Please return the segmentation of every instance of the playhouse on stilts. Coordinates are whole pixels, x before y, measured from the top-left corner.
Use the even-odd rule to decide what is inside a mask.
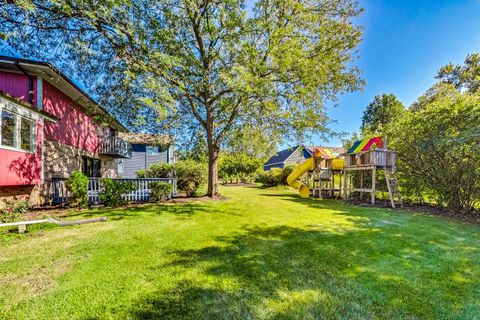
[[[345,161],[344,166],[344,184],[343,197],[346,201],[351,196],[353,192],[357,192],[361,201],[365,194],[369,194],[371,205],[375,204],[377,189],[377,173],[383,171],[384,177],[392,209],[398,206],[403,207],[402,198],[398,186],[398,181],[396,175],[396,164],[395,166],[396,155],[395,151],[388,149],[381,137],[373,137],[375,138],[366,139],[355,142],[351,148],[345,153],[344,157]]]

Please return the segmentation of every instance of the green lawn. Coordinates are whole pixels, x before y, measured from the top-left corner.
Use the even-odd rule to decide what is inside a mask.
[[[335,201],[301,199],[293,192],[267,190],[251,187],[224,187],[220,190],[231,200],[124,209],[83,212],[75,218],[109,215],[109,222],[70,227],[38,230],[21,237],[0,236],[0,319],[96,319],[111,318],[126,319],[320,319],[329,318],[360,319],[373,318],[480,319],[480,226],[400,211],[351,206]]]

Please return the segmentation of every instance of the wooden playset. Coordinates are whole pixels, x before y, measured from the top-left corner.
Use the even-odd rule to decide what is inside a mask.
[[[310,197],[325,198],[342,198],[348,201],[355,193],[362,201],[365,194],[370,194],[370,202],[373,206],[376,200],[377,186],[377,173],[383,172],[392,208],[403,205],[398,186],[395,163],[396,155],[395,151],[388,149],[380,136],[355,142],[349,150],[342,154],[337,154],[328,148],[314,147],[307,160],[297,166],[287,180],[289,184],[299,190],[301,197],[306,198]],[[300,182],[300,177],[304,177],[304,182]],[[307,175],[305,180],[305,172]]]

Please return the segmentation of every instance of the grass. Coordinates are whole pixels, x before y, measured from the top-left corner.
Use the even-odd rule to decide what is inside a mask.
[[[385,209],[352,206],[335,201],[301,199],[289,190],[264,190],[252,187],[224,187],[221,192],[231,200],[202,202],[177,205],[157,205],[119,210],[96,210],[77,213],[72,218],[108,216],[109,222],[70,227],[36,230],[24,236],[0,236],[0,318],[11,319],[260,319],[357,319],[374,318],[397,319],[415,318],[432,319],[480,319],[480,227],[448,219]]]

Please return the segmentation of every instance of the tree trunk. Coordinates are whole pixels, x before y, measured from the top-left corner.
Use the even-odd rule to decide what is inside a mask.
[[[208,183],[207,196],[212,197],[218,195],[218,166],[217,168],[218,162],[218,157],[219,149],[214,143],[211,147],[210,144],[208,149],[209,156],[208,154],[209,159],[208,164]]]
[[[213,120],[207,113],[207,122],[206,129],[208,152],[208,179],[207,196],[212,197],[218,195],[218,157],[220,148],[216,143],[214,133],[214,127]]]

